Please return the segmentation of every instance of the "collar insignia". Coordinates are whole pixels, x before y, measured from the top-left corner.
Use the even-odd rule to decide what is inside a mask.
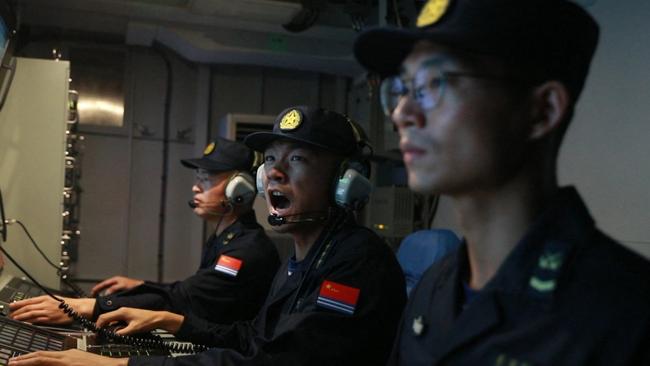
[[[419,336],[423,334],[426,326],[424,321],[424,317],[420,315],[420,316],[415,317],[413,320],[412,327],[413,333],[417,336]]]

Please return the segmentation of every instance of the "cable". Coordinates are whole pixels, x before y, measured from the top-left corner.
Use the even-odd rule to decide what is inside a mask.
[[[41,249],[31,235],[29,231],[23,223],[19,220],[12,220],[12,222],[18,223],[35,248],[50,266],[57,270],[57,274],[63,283],[67,286],[79,297],[87,297],[87,294],[79,287],[68,279],[67,276],[62,273],[61,267],[55,265],[46,255]]]
[[[304,283],[315,262],[317,269],[322,263],[330,248],[333,243],[332,238],[336,233],[341,225],[343,225],[352,211],[350,210],[345,210],[343,211],[339,211],[334,218],[330,227],[326,229],[326,230],[318,244],[317,251],[311,259],[299,283],[290,305],[289,312],[292,313],[298,301]],[[318,263],[316,261],[318,257]]]
[[[53,262],[49,260],[45,254],[37,244],[29,232],[24,224],[19,220],[15,220],[15,223],[19,224],[33,245],[36,249],[49,265],[56,269],[59,272],[61,268],[53,263]]]
[[[59,302],[59,308],[68,316],[79,323],[87,329],[100,335],[113,340],[119,343],[140,347],[166,350],[177,353],[195,353],[202,352],[210,348],[206,345],[194,344],[176,344],[162,340],[158,335],[152,335],[153,338],[142,338],[120,335],[105,327],[99,327],[92,321],[79,314],[62,299],[56,296],[34,278],[6,251],[4,247],[0,246],[0,251],[22,272],[37,286],[53,299]]]

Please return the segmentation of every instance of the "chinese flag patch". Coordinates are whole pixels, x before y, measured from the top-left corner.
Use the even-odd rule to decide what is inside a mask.
[[[241,260],[231,257],[225,255],[221,255],[218,260],[217,264],[215,265],[214,269],[218,271],[234,277],[236,277],[243,263]]]
[[[317,301],[317,304],[323,307],[350,315],[354,314],[360,291],[359,289],[334,282],[325,280],[322,284]]]

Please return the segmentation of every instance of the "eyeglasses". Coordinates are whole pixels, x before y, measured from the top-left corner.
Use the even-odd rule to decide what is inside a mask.
[[[405,80],[398,76],[389,77],[383,80],[380,87],[380,96],[383,110],[386,116],[391,116],[403,97],[410,95],[423,111],[429,111],[435,108],[440,102],[449,79],[462,77],[484,79],[507,80],[507,77],[494,75],[455,71],[443,71],[433,67],[425,63],[415,74],[413,78],[409,80]]]
[[[213,174],[206,170],[202,169],[197,169],[195,175],[195,185],[199,186],[204,191],[208,190],[215,185],[215,179]]]

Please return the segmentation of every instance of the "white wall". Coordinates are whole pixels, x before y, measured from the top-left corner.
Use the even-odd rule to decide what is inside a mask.
[[[650,2],[643,0],[616,1],[612,0],[599,0],[588,9],[601,25],[601,37],[584,93],[579,101],[575,120],[569,130],[561,152],[559,171],[559,179],[563,183],[576,185],[586,201],[599,226],[607,233],[634,249],[650,257],[650,146],[650,69],[648,65],[650,58]]]

